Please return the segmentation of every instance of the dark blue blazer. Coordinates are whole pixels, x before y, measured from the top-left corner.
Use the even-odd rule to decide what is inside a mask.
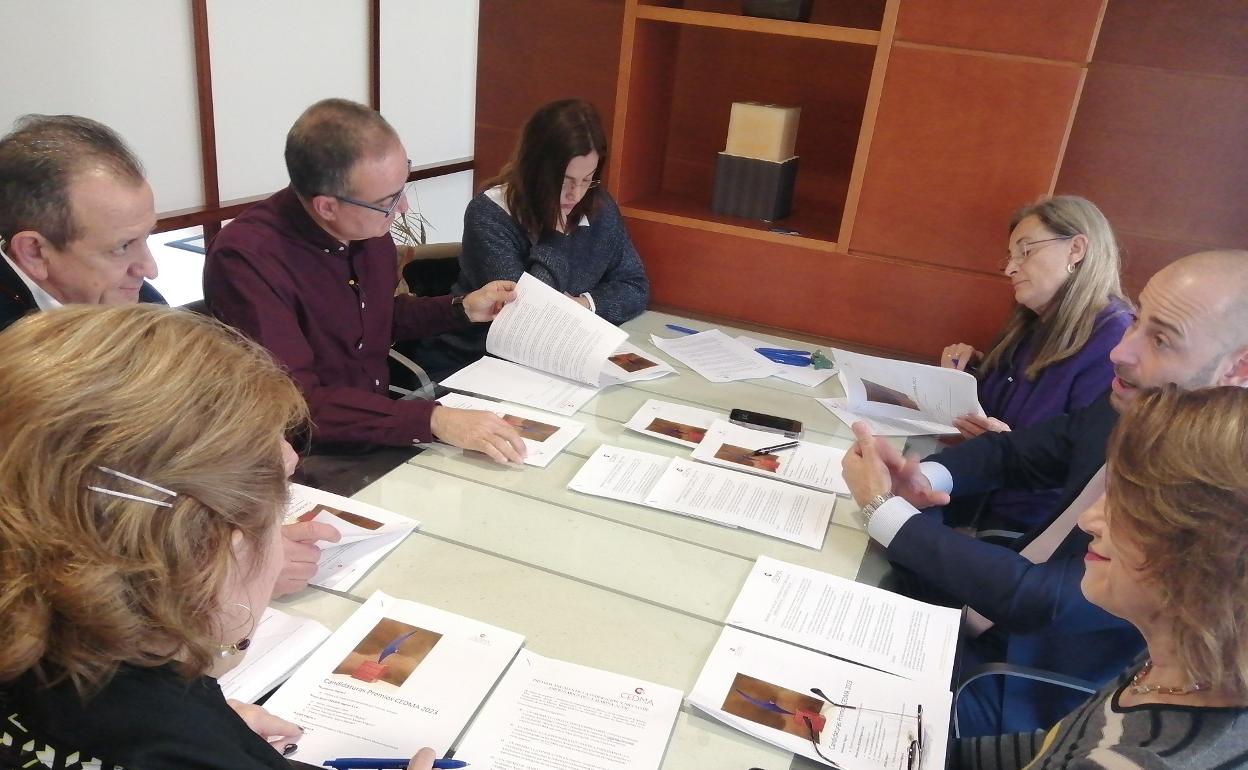
[[[957,533],[928,512],[909,519],[887,548],[889,559],[916,573],[922,579],[981,613],[996,624],[990,634],[1002,634],[1005,662],[1056,671],[1103,684],[1126,668],[1143,648],[1143,640],[1133,626],[1090,603],[1079,590],[1089,536],[1076,527],[1065,538],[1048,561],[1033,565],[1018,552],[1069,506],[1104,463],[1108,439],[1117,418],[1106,394],[1085,408],[1014,432],[988,433],[928,458],[944,465],[953,476],[955,495],[980,493],[997,489],[1063,489],[1054,517],[1010,545],[993,544]],[[1062,694],[1054,688],[1010,677],[1006,684],[1004,710],[1006,733],[1050,726],[1086,697]]]
[[[0,332],[28,313],[35,312],[39,309],[26,285],[4,259],[0,259]],[[145,280],[140,290],[139,301],[145,303],[168,304],[161,294]]]

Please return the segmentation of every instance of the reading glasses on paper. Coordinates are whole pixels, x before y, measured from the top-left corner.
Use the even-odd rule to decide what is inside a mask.
[[[916,720],[916,730],[909,743],[907,754],[906,770],[920,770],[922,760],[923,744],[922,705],[918,704],[914,715],[886,711],[836,702],[826,696],[820,688],[811,688],[811,692],[827,703],[837,708],[863,711],[896,716],[900,718],[912,718]],[[804,713],[800,715],[807,728],[811,742],[817,755],[833,767],[842,770],[846,770],[823,754],[816,736],[817,731],[809,716]]]

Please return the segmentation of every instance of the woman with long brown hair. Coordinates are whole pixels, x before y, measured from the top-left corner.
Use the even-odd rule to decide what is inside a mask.
[[[466,294],[494,280],[516,281],[526,271],[612,323],[619,325],[644,311],[649,301],[649,285],[643,264],[627,233],[617,205],[600,183],[607,156],[606,140],[596,108],[582,99],[569,99],[550,103],[538,109],[526,122],[510,161],[466,207],[460,273],[451,293]],[[484,354],[484,327],[447,334],[414,347],[411,356],[438,378]]]

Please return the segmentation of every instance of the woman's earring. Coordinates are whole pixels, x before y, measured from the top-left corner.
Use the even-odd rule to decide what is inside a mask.
[[[1075,270],[1075,265],[1073,264],[1068,264],[1066,269],[1069,275],[1070,274],[1074,274]]]
[[[250,636],[247,635],[232,644],[220,645],[217,653],[218,657],[223,658],[231,657],[240,653],[246,650],[250,647],[251,641]],[[254,627],[254,615],[250,607],[241,603],[234,603],[233,606],[238,606],[243,608],[247,612],[248,616],[247,626],[249,635]]]

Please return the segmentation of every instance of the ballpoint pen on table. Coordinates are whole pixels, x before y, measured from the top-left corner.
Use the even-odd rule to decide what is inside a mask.
[[[807,351],[777,348],[761,347],[754,350],[775,363],[799,367],[810,366],[816,369],[832,369],[835,365],[819,349],[813,353]]]
[[[761,448],[753,452],[751,456],[759,456],[776,452],[795,448],[799,446],[801,442],[797,441],[793,441],[777,445]]]
[[[695,334],[699,333],[697,330],[674,324],[666,324],[665,326],[670,330],[683,334]]]
[[[344,770],[405,770],[411,760],[403,758],[344,757],[323,762],[323,766]],[[468,767],[469,763],[461,760],[453,759],[435,759],[433,765],[436,770],[449,770]]]
[[[811,365],[811,355],[808,351],[761,347],[754,350],[774,363],[798,367],[803,367]]]

